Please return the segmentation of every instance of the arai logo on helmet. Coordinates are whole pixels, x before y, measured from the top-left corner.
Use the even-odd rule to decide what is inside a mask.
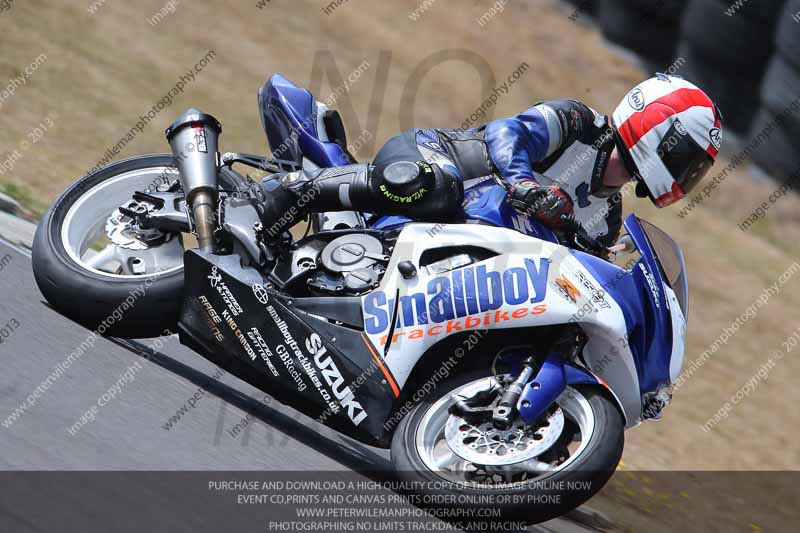
[[[709,137],[711,142],[715,148],[719,150],[721,146],[721,130],[718,128],[712,128],[709,132]]]
[[[630,106],[637,111],[643,110],[645,106],[645,98],[642,90],[638,86],[629,93],[628,98],[628,102]]]

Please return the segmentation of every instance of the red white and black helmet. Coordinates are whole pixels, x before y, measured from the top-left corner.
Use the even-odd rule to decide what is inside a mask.
[[[629,92],[613,113],[612,121],[615,131],[617,147],[628,170],[637,180],[637,196],[648,196],[658,208],[667,206],[684,197],[705,175],[712,165],[720,147],[722,122],[720,112],[707,94],[691,83],[679,77],[662,74],[657,74],[654,78],[644,81]]]

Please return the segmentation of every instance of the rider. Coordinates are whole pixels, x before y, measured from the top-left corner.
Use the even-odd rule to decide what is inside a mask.
[[[560,234],[568,234],[579,226],[605,247],[615,242],[621,227],[621,186],[635,179],[637,197],[649,197],[658,208],[670,205],[685,196],[705,176],[719,151],[722,121],[717,107],[701,89],[679,77],[659,74],[630,90],[609,119],[576,100],[550,100],[539,103],[514,117],[494,121],[470,130],[411,129],[391,139],[381,148],[372,165],[353,165],[308,172],[302,171],[272,176],[254,188],[256,206],[269,233],[275,236],[309,212],[352,210],[383,214],[396,214],[427,221],[458,221],[465,183],[492,176],[507,188],[509,204],[521,213],[530,215]],[[286,212],[295,205],[296,218],[286,216]]]

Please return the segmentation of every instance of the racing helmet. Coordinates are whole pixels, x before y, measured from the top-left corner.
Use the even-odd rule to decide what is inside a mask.
[[[639,197],[649,197],[654,204],[660,208],[674,203],[690,192],[709,170],[717,156],[721,141],[722,119],[720,112],[709,96],[695,85],[679,77],[660,73],[633,88],[614,111],[612,121],[617,148],[627,169],[637,181],[636,192]]]

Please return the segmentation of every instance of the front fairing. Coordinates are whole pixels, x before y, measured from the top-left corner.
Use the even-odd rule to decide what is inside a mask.
[[[675,293],[666,279],[658,256],[643,226],[643,222],[634,215],[630,215],[625,221],[625,229],[635,244],[641,256],[631,269],[632,282],[618,288],[628,293],[626,297],[618,298],[622,305],[629,331],[630,348],[635,361],[642,395],[654,392],[676,379],[682,366],[686,320]]]

